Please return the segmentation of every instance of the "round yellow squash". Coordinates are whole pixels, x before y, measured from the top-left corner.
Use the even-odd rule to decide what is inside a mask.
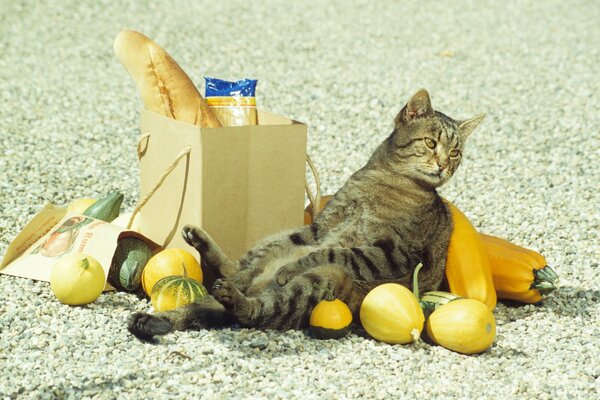
[[[105,273],[99,262],[92,257],[82,253],[73,253],[61,257],[53,267],[50,278],[51,290],[61,303],[72,305],[83,305],[93,302],[102,292],[105,286]]]
[[[494,315],[487,306],[480,301],[472,299],[457,299],[441,306],[430,315],[426,324],[426,331],[429,338],[437,344],[454,351],[465,354],[473,354],[483,352],[493,344],[496,336],[496,325]]]
[[[363,301],[360,308],[360,319],[363,326],[369,335],[378,340],[392,344],[405,344],[413,342],[418,339],[423,328],[424,320],[424,314],[415,295],[408,289],[401,285],[393,283],[386,283],[376,287],[369,292]]]
[[[194,279],[202,283],[203,281],[203,274],[199,263],[190,253],[182,249],[172,248],[161,251],[153,256],[148,262],[144,268],[142,274],[141,281],[143,289],[148,296],[151,295],[153,286],[161,279],[168,276],[181,276],[185,274],[190,278]]]
[[[315,306],[310,315],[309,322],[310,331],[313,336],[319,339],[336,339],[344,337],[349,331],[352,320],[352,313],[348,306],[341,300],[332,298],[328,298],[321,301]]]

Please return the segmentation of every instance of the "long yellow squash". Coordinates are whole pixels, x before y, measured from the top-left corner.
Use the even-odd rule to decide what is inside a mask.
[[[492,311],[495,307],[497,300],[489,258],[481,236],[462,212],[450,202],[445,199],[445,202],[452,214],[453,228],[450,240],[446,264],[446,276],[451,292],[465,298],[469,298],[481,301]]]
[[[522,247],[500,238],[485,234],[480,234],[489,257],[493,280],[498,298],[514,300],[526,303],[536,303],[542,300],[543,296],[555,290],[558,278],[555,272],[548,266],[545,258],[535,251]]]

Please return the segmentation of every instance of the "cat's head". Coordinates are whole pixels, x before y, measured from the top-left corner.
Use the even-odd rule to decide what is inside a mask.
[[[395,120],[395,129],[387,141],[388,162],[395,173],[405,176],[426,186],[435,188],[445,183],[454,173],[461,162],[465,140],[484,119],[484,114],[465,120],[455,120],[432,108],[429,94],[424,88],[415,93],[398,114]]]

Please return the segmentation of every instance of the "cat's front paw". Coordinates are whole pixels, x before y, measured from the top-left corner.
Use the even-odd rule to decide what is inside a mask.
[[[128,322],[128,330],[140,340],[154,342],[154,336],[163,335],[172,331],[173,327],[170,321],[165,318],[146,313],[139,312],[131,315]]]

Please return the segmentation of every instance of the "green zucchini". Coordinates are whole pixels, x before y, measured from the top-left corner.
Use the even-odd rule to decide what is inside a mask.
[[[82,214],[103,221],[110,222],[117,218],[119,214],[121,205],[125,196],[119,192],[115,191],[110,193],[106,196],[100,199],[89,207]]]

